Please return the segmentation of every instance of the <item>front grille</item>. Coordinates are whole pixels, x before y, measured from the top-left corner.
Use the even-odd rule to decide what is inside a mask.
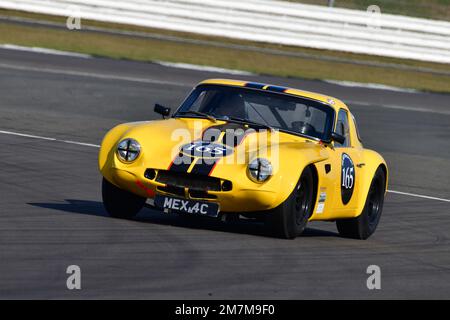
[[[189,194],[190,198],[208,199],[217,199],[217,196],[215,195],[207,194],[209,193],[205,191],[193,190],[189,190]]]
[[[158,170],[156,181],[170,186],[184,188],[188,188],[189,190],[206,191],[222,191],[222,181],[225,182],[228,187],[231,186],[231,182],[217,178],[213,177],[187,173],[170,171],[164,170]]]
[[[158,186],[157,189],[158,190],[163,192],[168,193],[182,197],[184,197],[185,196],[184,189],[179,187],[170,186],[162,187]]]

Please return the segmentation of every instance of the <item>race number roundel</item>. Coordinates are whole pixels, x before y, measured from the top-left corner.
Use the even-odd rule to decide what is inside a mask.
[[[354,188],[355,182],[355,169],[354,164],[352,160],[348,154],[342,153],[341,180],[341,194],[343,205],[347,204],[350,200],[352,196]]]
[[[218,144],[207,141],[197,141],[185,145],[181,147],[181,152],[187,155],[192,157],[209,158],[217,158],[224,157],[234,152],[232,148],[222,144]]]

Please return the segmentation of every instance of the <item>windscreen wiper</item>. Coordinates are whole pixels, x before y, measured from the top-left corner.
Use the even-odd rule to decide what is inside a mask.
[[[227,117],[229,120],[241,122],[245,124],[247,124],[253,127],[261,128],[269,130],[274,130],[274,128],[268,125],[256,122],[251,121],[251,120],[239,118],[237,117]]]
[[[217,119],[211,115],[203,112],[191,110],[187,110],[189,111],[181,111],[176,114],[180,114],[183,115],[188,114],[192,114],[199,115],[208,119],[213,122],[217,122]]]

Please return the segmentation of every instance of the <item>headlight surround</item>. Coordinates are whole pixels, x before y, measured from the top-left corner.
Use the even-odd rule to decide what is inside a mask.
[[[140,153],[141,149],[141,146],[136,140],[129,138],[123,140],[118,144],[117,151],[118,158],[122,161],[128,163],[135,161],[138,157]]]
[[[252,160],[248,166],[248,174],[251,180],[255,182],[261,183],[266,181],[271,177],[272,173],[272,166],[269,160],[262,158],[257,158],[253,160]]]

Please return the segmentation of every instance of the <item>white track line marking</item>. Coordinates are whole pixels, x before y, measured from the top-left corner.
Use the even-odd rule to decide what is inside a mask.
[[[398,194],[408,196],[421,198],[440,201],[446,202],[450,202],[450,200],[449,199],[445,199],[441,198],[428,196],[424,195],[422,195],[411,193],[403,192],[392,190],[388,190],[389,193]]]
[[[326,79],[322,81],[333,84],[335,84],[340,86],[349,87],[364,88],[382,90],[411,93],[417,93],[421,91],[409,88],[404,88],[386,85],[374,83],[364,83],[348,81],[344,81],[328,80]]]
[[[38,68],[29,66],[15,65],[0,63],[1,68],[16,70],[25,71],[31,71],[48,73],[53,74],[65,75],[85,77],[100,79],[113,80],[118,80],[152,84],[167,85],[173,86],[188,87],[190,88],[194,86],[192,85],[178,82],[164,81],[153,79],[134,77],[105,74],[78,71],[58,69],[48,68]]]
[[[56,55],[67,56],[81,58],[92,58],[92,56],[91,55],[72,52],[63,51],[45,48],[35,47],[29,47],[21,46],[10,44],[2,44],[0,47],[1,49],[14,50],[30,52]]]
[[[208,66],[184,63],[176,63],[156,60],[152,63],[158,64],[162,66],[181,69],[196,70],[196,71],[215,72],[236,75],[241,75],[250,76],[255,74],[247,71]],[[88,59],[93,58],[92,55],[73,52],[64,51],[52,49],[37,47],[29,47],[10,44],[0,44],[0,49],[13,50],[46,54],[65,56]]]
[[[215,72],[236,75],[243,75],[247,76],[256,75],[253,73],[241,70],[229,69],[211,66],[205,66],[192,64],[182,63],[174,63],[162,61],[153,61],[154,63],[167,67],[183,69],[194,70],[198,71]]]
[[[59,142],[69,144],[84,146],[98,148],[100,148],[100,145],[88,143],[79,142],[75,141],[59,139],[41,136],[21,133],[14,132],[2,130],[0,130],[0,134],[4,134],[9,135],[24,137],[49,141]],[[450,199],[446,199],[417,194],[411,193],[402,192],[393,190],[389,190],[386,192],[397,194],[413,197],[421,198],[426,199],[446,202],[450,202]]]
[[[25,137],[34,139],[38,139],[42,140],[59,142],[69,144],[84,146],[99,148],[100,148],[100,145],[93,144],[74,141],[68,140],[59,139],[47,137],[35,135],[20,133],[1,130],[0,129],[0,133],[3,134],[17,136]]]

